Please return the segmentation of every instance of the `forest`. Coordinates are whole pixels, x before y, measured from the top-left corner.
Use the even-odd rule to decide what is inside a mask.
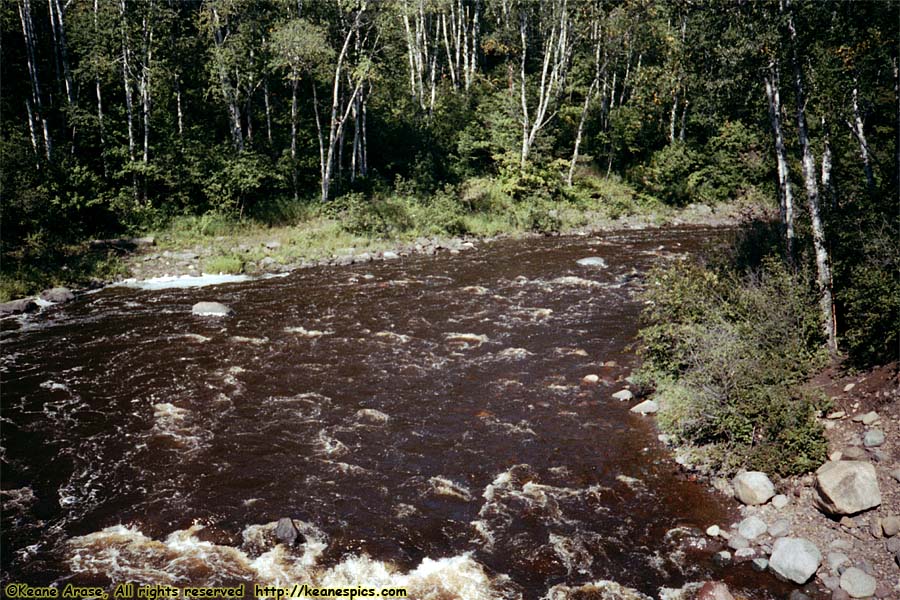
[[[410,231],[452,235],[482,234],[475,217],[494,218],[493,230],[558,231],[563,208],[601,210],[612,216],[698,204],[714,206],[744,202],[777,207],[779,222],[767,247],[758,239],[755,254],[772,254],[798,276],[807,276],[818,312],[818,331],[831,354],[846,350],[859,366],[892,360],[898,352],[898,174],[900,167],[900,80],[898,69],[900,3],[892,1],[497,0],[15,0],[0,6],[2,73],[0,159],[2,163],[2,267],[5,299],[84,275],[76,264],[98,270],[108,263],[82,260],[85,240],[152,230],[195,222],[198,236],[209,222],[289,224],[325,214],[356,233],[390,238]]]

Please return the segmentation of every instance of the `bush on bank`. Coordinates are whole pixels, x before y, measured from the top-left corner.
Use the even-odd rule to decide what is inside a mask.
[[[801,473],[817,467],[826,457],[826,445],[822,429],[814,417],[825,404],[800,386],[812,371],[823,364],[824,358],[812,285],[803,273],[793,273],[777,259],[766,259],[758,269],[743,275],[732,269],[685,262],[659,268],[651,273],[643,299],[646,304],[638,348],[644,362],[637,375],[638,382],[654,387],[661,407],[658,426],[678,444],[693,448],[696,459],[715,472],[730,473],[744,467],[785,475]]]

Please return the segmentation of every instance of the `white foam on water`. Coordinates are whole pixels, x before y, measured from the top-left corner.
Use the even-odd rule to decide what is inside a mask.
[[[429,478],[429,484],[431,487],[431,491],[434,495],[453,497],[467,502],[472,499],[471,491],[463,485],[443,477],[438,476]]]
[[[312,330],[308,330],[301,326],[297,326],[293,327],[284,327],[285,332],[312,339],[328,335],[333,335],[333,331]]]
[[[367,408],[358,410],[353,417],[359,424],[366,425],[383,425],[387,423],[390,418],[387,414],[375,409]]]
[[[339,456],[348,453],[349,451],[348,447],[339,440],[328,434],[326,430],[324,429],[318,432],[315,444],[320,453],[330,456]]]
[[[151,431],[155,436],[170,440],[181,449],[195,451],[201,448],[206,440],[212,436],[210,432],[188,422],[192,412],[169,403],[159,403],[153,405],[154,411],[153,416],[155,423]]]
[[[485,335],[482,335],[470,333],[459,333],[451,332],[444,335],[446,341],[452,344],[457,345],[463,348],[476,348],[487,342],[489,338]]]
[[[241,336],[231,336],[230,341],[241,344],[258,345],[263,345],[269,341],[267,337],[262,338],[258,338]]]
[[[498,353],[498,356],[507,360],[523,360],[528,357],[533,355],[533,353],[523,348],[517,348],[511,347],[505,349]]]
[[[551,284],[570,287],[579,287],[586,288],[601,287],[601,284],[598,282],[574,276],[563,276],[551,280]]]
[[[374,334],[375,338],[376,337],[385,339],[393,343],[406,344],[411,340],[410,336],[389,331],[380,331]]]
[[[176,337],[184,338],[191,341],[199,343],[203,343],[207,342],[212,338],[198,334],[190,333],[181,334]]]
[[[462,288],[461,287],[461,291],[478,295],[483,295],[489,292],[488,288],[481,286],[466,286]]]
[[[106,575],[113,584],[126,581],[142,584],[212,585],[236,581],[283,586],[303,581],[314,587],[404,587],[411,597],[426,600],[457,598],[461,600],[494,600],[504,597],[498,586],[509,581],[505,576],[491,577],[469,553],[440,559],[425,558],[412,571],[404,572],[391,563],[374,559],[364,554],[347,556],[331,567],[320,566],[319,561],[328,546],[324,534],[312,525],[300,522],[299,528],[306,541],[292,550],[275,542],[273,532],[276,524],[250,525],[242,534],[244,542],[240,548],[220,545],[198,539],[197,535],[203,527],[198,525],[171,533],[162,541],[151,539],[134,526],[118,525],[68,540],[68,566],[74,574]]]
[[[165,276],[140,280],[135,278],[131,278],[111,284],[110,287],[123,287],[153,291],[166,289],[195,288],[248,281],[252,278],[247,275],[209,274],[205,273],[199,276],[186,275],[176,276]]]
[[[52,390],[58,390],[69,391],[68,385],[50,380],[47,381],[43,382],[40,385],[41,388]]]
[[[583,575],[589,574],[589,569],[593,563],[593,557],[582,540],[552,533],[549,533],[549,542],[555,553],[566,568],[569,575],[575,573]]]

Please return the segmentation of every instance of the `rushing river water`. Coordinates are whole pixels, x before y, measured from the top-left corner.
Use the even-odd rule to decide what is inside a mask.
[[[492,242],[458,256],[421,257],[342,268],[310,268],[279,278],[194,289],[140,290],[113,287],[23,320],[6,320],[2,338],[2,566],[4,582],[153,583],[218,586],[235,582],[402,585],[418,598],[539,598],[605,578],[656,596],[660,587],[722,577],[754,598],[781,589],[768,575],[754,575],[747,565],[719,570],[709,560],[715,548],[690,529],[730,523],[727,503],[680,474],[657,442],[651,419],[629,414],[630,405],[612,399],[635,360],[626,349],[637,329],[639,275],[656,261],[672,259],[724,234],[703,228]],[[294,548],[274,544],[274,520],[292,516],[306,539]],[[234,307],[234,316],[220,320],[190,315],[193,302],[217,300]],[[585,256],[603,256],[607,268],[581,267],[574,261]],[[600,375],[597,386],[581,385],[583,375]]]

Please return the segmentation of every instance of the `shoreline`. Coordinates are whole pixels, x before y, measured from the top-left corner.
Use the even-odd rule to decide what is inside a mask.
[[[112,278],[94,279],[87,285],[70,285],[48,288],[37,294],[0,303],[0,318],[37,312],[73,300],[79,295],[112,286],[134,284],[165,278],[240,276],[248,279],[287,274],[295,270],[327,266],[347,266],[384,260],[396,260],[419,255],[433,256],[445,252],[455,256],[480,244],[506,239],[525,239],[552,236],[582,236],[621,230],[645,230],[687,226],[706,227],[725,227],[738,225],[749,218],[762,219],[774,218],[768,209],[758,206],[721,205],[715,208],[691,204],[668,215],[638,214],[611,219],[596,213],[583,213],[589,223],[550,234],[516,231],[483,236],[423,237],[412,239],[395,239],[382,237],[360,238],[358,245],[327,249],[323,256],[320,248],[297,247],[290,238],[300,226],[269,228],[264,236],[254,232],[229,236],[201,236],[198,243],[186,244],[164,232],[159,236],[89,241],[87,245],[90,249],[122,252],[120,260],[126,272]],[[243,255],[239,270],[206,270],[204,266],[237,254]]]

